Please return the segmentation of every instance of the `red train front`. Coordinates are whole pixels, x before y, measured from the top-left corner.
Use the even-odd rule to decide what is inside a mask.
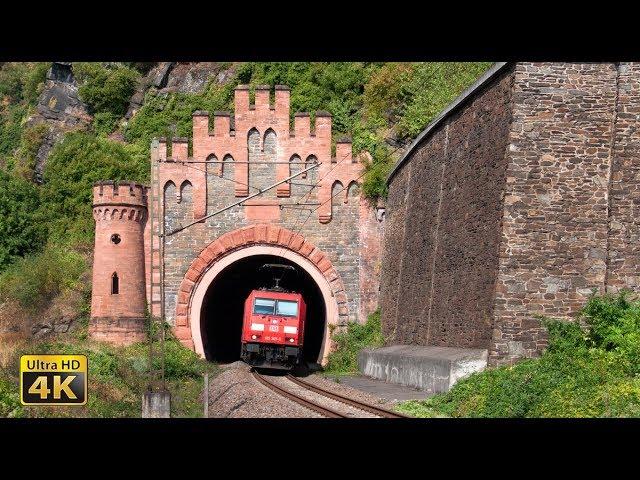
[[[306,309],[306,305],[301,294],[267,290],[253,290],[245,302],[241,344],[241,358],[251,366],[264,368],[291,369],[301,361],[303,344]]]

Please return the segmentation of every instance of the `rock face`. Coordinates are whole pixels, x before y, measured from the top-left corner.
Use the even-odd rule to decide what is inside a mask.
[[[36,338],[47,336],[52,334],[72,332],[77,325],[77,321],[80,316],[81,307],[83,302],[83,296],[82,292],[75,290],[69,290],[57,298],[56,298],[42,316],[33,320],[31,327],[31,334]]]
[[[41,184],[45,161],[54,144],[61,139],[64,133],[73,130],[85,130],[91,125],[92,117],[87,106],[78,97],[78,85],[73,73],[72,64],[68,62],[53,62],[47,74],[44,88],[36,107],[36,113],[28,119],[27,126],[31,127],[45,122],[49,129],[36,156],[35,180]],[[141,80],[131,100],[125,117],[129,119],[141,108],[146,92],[150,89],[154,89],[160,93],[178,92],[183,93],[196,93],[202,91],[211,78],[219,83],[226,83],[233,75],[237,65],[214,62],[157,62]],[[112,140],[123,141],[120,135],[116,135]]]
[[[49,130],[36,156],[35,178],[37,182],[42,182],[42,173],[45,161],[52,147],[62,136],[67,131],[87,128],[92,119],[87,107],[78,97],[78,86],[74,77],[71,64],[67,62],[54,62],[47,74],[45,85],[36,108],[36,113],[28,119],[27,125],[31,126],[41,123],[45,123],[49,126]]]
[[[233,75],[236,68],[235,64],[228,64],[217,62],[158,62],[140,82],[132,98],[126,115],[127,119],[131,118],[142,106],[146,92],[150,89],[154,89],[161,93],[170,93],[174,92],[187,93],[196,93],[202,91],[209,80],[215,79],[220,84],[226,83]]]

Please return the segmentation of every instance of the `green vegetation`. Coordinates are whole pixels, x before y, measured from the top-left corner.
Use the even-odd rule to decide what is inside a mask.
[[[92,188],[95,182],[101,180],[125,180],[148,182],[150,166],[148,157],[135,145],[127,145],[101,138],[85,132],[75,132],[65,135],[64,140],[53,148],[48,158],[44,174],[44,183],[41,189],[41,202],[47,216],[51,241],[58,243],[89,244],[93,241]]]
[[[20,145],[25,122],[30,112],[36,104],[38,97],[42,91],[47,71],[50,65],[49,63],[34,63],[10,62],[2,65],[0,69],[0,166],[13,163],[10,158]]]
[[[40,220],[40,216],[38,212],[39,202],[39,191],[33,184],[19,177],[13,176],[0,170],[0,272],[9,265],[23,256],[38,249],[40,245],[46,238],[46,231]]]
[[[581,312],[581,323],[546,320],[549,336],[549,347],[540,358],[522,361],[514,365],[488,369],[459,382],[447,393],[422,401],[406,402],[399,407],[399,411],[418,416],[443,415],[457,417],[640,417],[640,300],[630,300],[627,293],[617,295],[593,296]]]
[[[0,417],[100,417],[104,418],[141,417],[141,396],[148,384],[148,344],[139,343],[126,347],[116,347],[101,343],[71,338],[64,341],[36,342],[15,350],[4,367],[0,367]],[[87,354],[89,367],[88,384],[88,401],[85,406],[63,407],[23,407],[18,400],[19,380],[17,375],[20,355],[27,354]],[[201,359],[171,337],[165,344],[166,377],[167,387],[172,393],[171,411],[172,417],[200,417],[204,411],[200,397],[203,387],[203,373],[208,372],[215,374],[218,370],[216,366]]]
[[[125,122],[124,116],[138,80],[152,66],[148,63],[74,63],[73,70],[79,85],[79,96],[87,105],[94,119],[88,131],[66,132],[50,152],[44,164],[43,185],[34,185],[35,158],[49,132],[49,124],[28,121],[42,92],[49,63],[5,63],[0,66],[0,306],[0,323],[28,325],[29,319],[41,318],[60,305],[72,306],[85,324],[75,339],[54,343],[29,344],[29,352],[84,352],[89,355],[91,400],[86,408],[45,411],[20,407],[15,388],[15,352],[9,352],[11,368],[0,370],[0,416],[35,416],[39,415],[136,416],[140,414],[140,393],[144,385],[145,347],[138,345],[120,349],[87,341],[86,329],[90,284],[88,276],[94,231],[91,202],[92,184],[99,179],[149,181],[149,147],[152,137],[192,136],[192,113],[196,110],[233,110],[233,90],[237,84],[283,84],[291,86],[291,121],[296,111],[328,110],[333,116],[333,138],[351,134],[356,154],[366,149],[372,156],[364,177],[363,193],[372,199],[385,194],[385,179],[398,154],[396,145],[405,146],[439,111],[488,67],[488,63],[458,64],[434,63],[249,63],[233,65],[235,73],[224,86],[212,79],[201,93],[158,93],[153,87],[147,91],[143,105],[134,117]],[[168,343],[167,373],[174,392],[183,392],[172,403],[178,415],[197,415],[201,407],[196,400],[201,388],[201,372],[208,366],[173,340]],[[356,351],[363,347],[381,345],[380,320],[376,312],[365,325],[352,324],[335,336],[339,349],[331,355],[328,372],[343,373],[356,371]],[[126,144],[106,138],[115,131],[124,136]],[[0,341],[0,365],[6,350]]]
[[[371,347],[379,347],[383,345],[383,339],[380,318],[380,310],[370,314],[365,324],[360,324],[356,322],[349,323],[345,331],[341,332],[332,333],[332,338],[337,348],[330,353],[327,365],[324,373],[341,375],[354,373],[358,371],[357,358],[358,352],[364,348]]]
[[[50,63],[44,62],[38,63],[11,62],[3,64],[0,70],[0,98],[7,97],[11,103],[15,104],[23,102],[29,105],[35,105],[38,97],[42,90],[48,68],[50,67]]]
[[[160,94],[152,90],[148,91],[143,106],[130,121],[124,132],[126,140],[137,145],[146,152],[148,152],[151,140],[155,137],[192,137],[192,113],[197,110],[206,110],[212,112],[216,110],[230,110],[233,99],[233,89],[235,85],[229,84],[223,86],[210,81],[202,93],[182,93]]]
[[[22,258],[13,264],[0,274],[0,303],[13,300],[18,302],[23,309],[34,314],[45,309],[54,298],[66,290],[79,288],[80,279],[83,272],[87,270],[88,266],[84,257],[75,251],[61,246],[48,245],[42,252]]]
[[[73,63],[73,72],[80,86],[78,92],[80,99],[88,105],[91,113],[109,113],[118,118],[124,116],[140,75],[138,71],[130,67],[120,64],[105,66],[99,62]]]

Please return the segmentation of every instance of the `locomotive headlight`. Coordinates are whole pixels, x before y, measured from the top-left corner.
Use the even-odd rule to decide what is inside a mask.
[[[252,323],[251,326],[251,330],[258,331],[264,331],[265,326],[262,324]]]
[[[297,327],[293,326],[284,326],[284,333],[293,334],[297,334],[298,330]]]
[[[294,338],[289,338],[289,340],[292,344],[294,342]]]
[[[252,337],[251,337],[254,341],[255,339],[256,341],[257,337],[256,335],[252,335]]]

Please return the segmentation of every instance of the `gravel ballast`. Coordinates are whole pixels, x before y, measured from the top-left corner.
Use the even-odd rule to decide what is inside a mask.
[[[210,381],[209,390],[209,416],[217,418],[323,418],[319,414],[277,394],[258,382],[252,375],[250,367],[239,361],[222,367],[222,372]],[[340,384],[316,374],[300,378],[307,382],[344,396],[376,406],[389,409],[392,403],[365,392]],[[268,379],[274,383],[286,383],[284,378],[273,377]],[[355,416],[365,417],[370,415],[353,412]],[[335,404],[330,399],[326,405]]]

